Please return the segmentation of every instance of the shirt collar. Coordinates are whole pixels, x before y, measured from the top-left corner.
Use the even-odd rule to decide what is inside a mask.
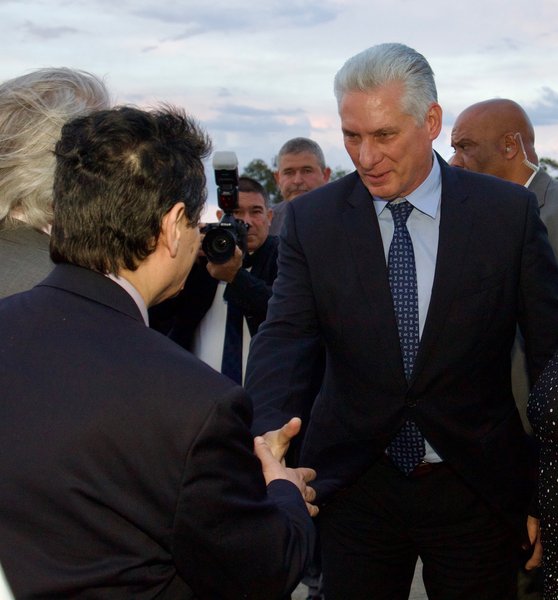
[[[406,200],[421,212],[429,216],[434,219],[436,216],[441,196],[441,168],[435,154],[433,152],[433,162],[431,171],[427,177],[418,188],[406,196]],[[389,202],[373,195],[373,203],[378,216]]]
[[[146,326],[150,326],[149,325],[148,313],[146,304],[138,290],[127,280],[114,274],[110,273],[105,275],[119,285],[130,295],[138,307]]]

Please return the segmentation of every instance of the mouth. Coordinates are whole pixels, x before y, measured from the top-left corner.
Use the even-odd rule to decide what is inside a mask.
[[[386,171],[382,173],[363,173],[363,177],[368,181],[373,184],[378,184],[386,181],[391,171]]]
[[[303,187],[295,187],[293,188],[288,191],[292,194],[295,193],[297,194],[304,193],[310,190],[307,189],[309,188]]]

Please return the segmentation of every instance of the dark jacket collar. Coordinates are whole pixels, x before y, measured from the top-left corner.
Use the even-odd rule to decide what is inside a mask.
[[[88,269],[70,264],[58,264],[45,280],[37,285],[61,289],[74,294],[79,295],[123,313],[130,317],[143,322],[143,318],[139,309],[133,299],[121,286],[102,274]]]

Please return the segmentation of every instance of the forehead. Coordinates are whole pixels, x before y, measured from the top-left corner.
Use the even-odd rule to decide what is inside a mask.
[[[359,130],[363,128],[368,129],[377,129],[393,126],[414,118],[407,114],[403,110],[402,100],[405,89],[401,82],[393,82],[365,91],[350,91],[344,94],[339,105],[339,112],[343,126],[347,125],[352,129]]]
[[[464,138],[471,139],[485,137],[486,134],[493,129],[490,123],[487,119],[483,118],[482,114],[475,110],[466,110],[459,115],[452,130],[452,138],[456,138],[460,139]]]
[[[294,169],[309,168],[320,169],[319,161],[315,155],[307,150],[296,154],[291,153],[282,155],[279,160],[279,172],[288,169]]]
[[[240,208],[247,209],[255,207],[261,207],[265,208],[265,201],[262,195],[256,192],[246,192],[240,191],[238,197],[238,203]]]

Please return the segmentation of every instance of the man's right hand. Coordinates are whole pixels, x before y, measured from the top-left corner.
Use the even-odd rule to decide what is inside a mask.
[[[305,501],[309,514],[313,517],[317,515],[319,511],[318,507],[311,503],[315,498],[315,492],[307,483],[315,479],[316,473],[314,469],[303,467],[293,469],[285,467],[275,455],[263,436],[257,436],[254,440],[254,452],[259,459],[262,465],[262,470],[266,484],[278,479],[284,479],[289,481],[296,485],[300,491]]]
[[[276,459],[285,465],[285,456],[288,450],[291,441],[300,431],[302,424],[301,418],[293,417],[284,425],[280,429],[267,432],[262,436],[274,455]]]

